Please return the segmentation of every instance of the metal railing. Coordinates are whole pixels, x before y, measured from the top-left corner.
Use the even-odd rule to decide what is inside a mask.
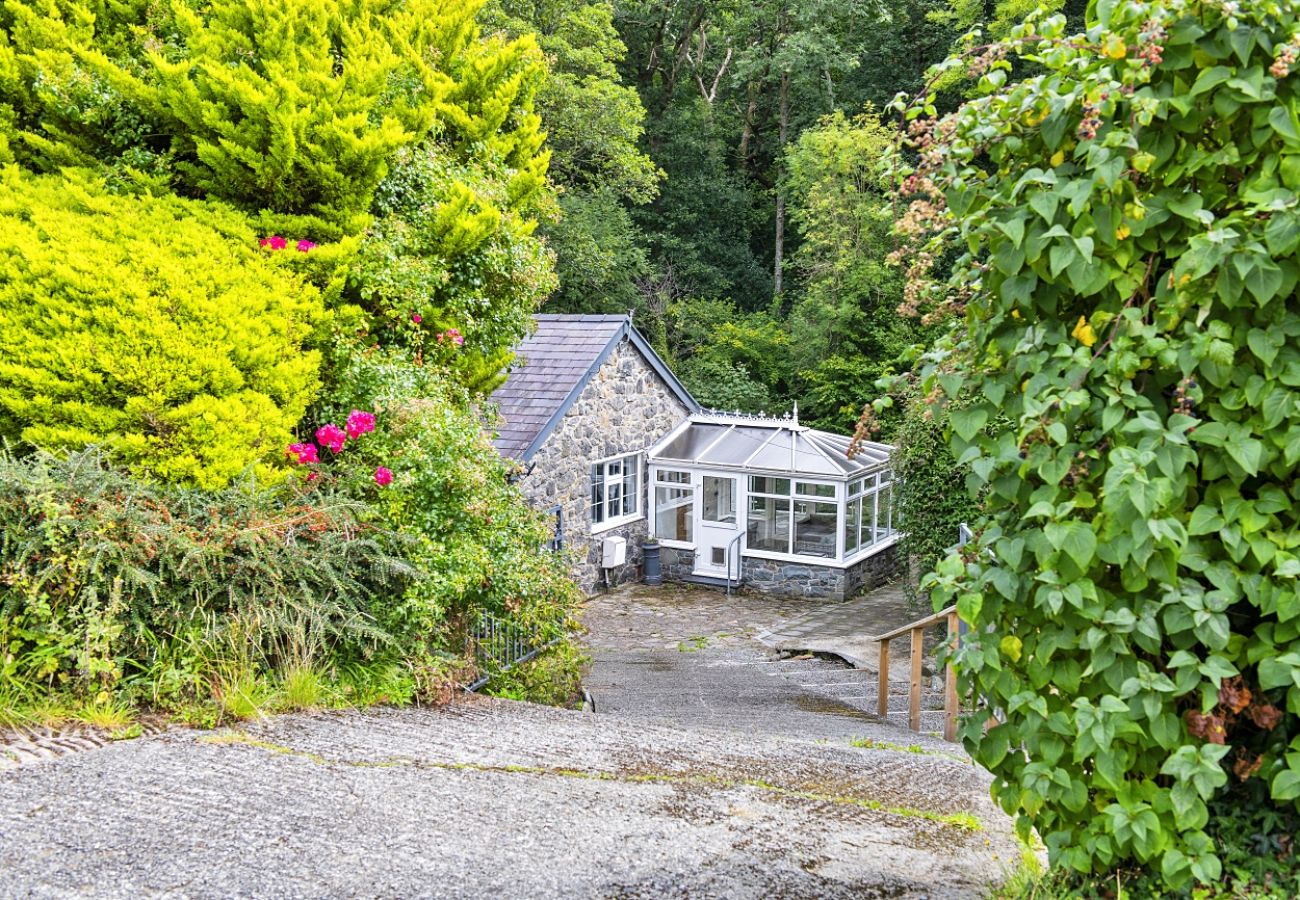
[[[739,587],[742,581],[743,573],[743,562],[741,558],[741,549],[740,545],[747,532],[741,530],[728,543],[724,556],[724,562],[726,577],[726,594],[730,598],[733,586],[732,565],[733,558],[736,562],[735,579],[735,586]],[[733,548],[735,548],[735,553],[733,557]]]
[[[560,641],[560,637],[542,643],[538,629],[524,627],[486,613],[480,613],[478,622],[468,637],[469,649],[481,676],[464,688],[468,692],[476,692],[489,682],[492,678],[530,660]]]

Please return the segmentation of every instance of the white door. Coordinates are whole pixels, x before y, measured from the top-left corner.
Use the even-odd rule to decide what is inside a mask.
[[[739,513],[739,485],[736,476],[699,475],[695,485],[697,499],[696,510],[696,548],[694,574],[720,578],[728,577],[728,567],[733,578],[739,573],[740,565],[739,557],[740,545],[736,540],[741,528]]]

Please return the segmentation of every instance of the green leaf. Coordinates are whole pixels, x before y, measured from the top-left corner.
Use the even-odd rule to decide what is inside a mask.
[[[1300,772],[1293,769],[1283,769],[1276,774],[1270,786],[1271,798],[1277,801],[1288,801],[1300,798]]]
[[[1247,343],[1253,353],[1267,365],[1271,365],[1280,350],[1280,340],[1275,342],[1274,338],[1269,333],[1256,328],[1250,330],[1247,336]]]
[[[1266,690],[1293,685],[1300,688],[1300,652],[1291,652],[1275,657],[1266,657],[1258,662],[1258,675],[1260,687]]]
[[[1202,70],[1188,94],[1193,97],[1205,92],[1231,78],[1233,74],[1232,70],[1224,66],[1214,66],[1214,67]]]
[[[1273,107],[1269,115],[1268,120],[1273,129],[1289,143],[1300,143],[1300,132],[1297,128],[1294,116],[1288,107],[1282,103]]]
[[[1261,442],[1252,438],[1239,438],[1228,442],[1223,446],[1226,451],[1248,475],[1254,475],[1258,473],[1263,458],[1263,446]]]
[[[975,406],[970,408],[955,410],[950,413],[949,419],[955,432],[965,441],[969,441],[984,427],[988,420],[988,412],[983,406]]]
[[[1072,521],[1048,523],[1043,531],[1051,544],[1071,558],[1080,569],[1086,570],[1094,559],[1097,545],[1097,538],[1091,527],[1081,522]]]

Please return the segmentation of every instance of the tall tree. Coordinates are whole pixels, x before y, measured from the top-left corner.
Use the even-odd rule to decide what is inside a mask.
[[[560,285],[550,307],[570,311],[620,311],[638,304],[637,281],[649,271],[644,240],[629,210],[656,197],[663,174],[640,146],[646,114],[636,89],[623,83],[618,67],[628,52],[614,26],[612,4],[603,0],[491,0],[480,15],[485,27],[517,36],[535,34],[548,62],[548,76],[536,100],[552,151],[551,177],[559,190],[559,219],[543,225],[543,233],[556,252]]]

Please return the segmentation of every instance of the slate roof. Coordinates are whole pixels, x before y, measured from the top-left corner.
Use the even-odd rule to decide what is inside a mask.
[[[515,348],[517,356],[506,380],[490,397],[499,410],[498,433],[493,443],[504,456],[526,462],[536,452],[608,357],[624,338],[628,339],[692,412],[698,410],[698,404],[634,327],[628,315],[587,315],[539,314],[535,317],[536,331]]]

